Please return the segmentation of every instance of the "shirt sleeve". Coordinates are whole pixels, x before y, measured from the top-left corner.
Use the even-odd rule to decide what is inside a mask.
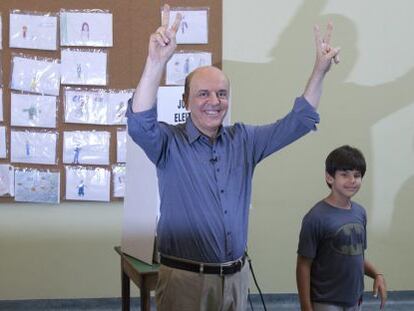
[[[303,136],[312,130],[316,130],[316,126],[320,120],[319,115],[303,96],[296,98],[293,108],[286,116],[273,123],[266,125],[253,127],[253,151],[255,164],[257,163],[269,155],[279,150]]]
[[[154,107],[148,110],[136,113],[132,111],[132,98],[128,102],[128,107],[126,112],[128,131],[130,136],[136,144],[142,148],[150,160],[157,166],[162,160],[165,154],[162,150],[165,150],[168,140],[168,133],[165,127],[161,123],[157,121],[157,106],[155,103]]]

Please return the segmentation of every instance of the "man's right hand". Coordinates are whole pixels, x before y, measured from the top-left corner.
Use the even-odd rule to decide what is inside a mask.
[[[161,21],[162,20],[161,26],[150,36],[149,48],[149,52],[148,56],[153,62],[165,64],[173,54],[176,48],[176,34],[180,24],[182,18],[181,14],[177,13],[174,22],[169,29],[170,13],[170,8],[168,4],[165,4],[163,8]]]
[[[163,8],[161,26],[150,36],[147,60],[142,74],[133,98],[132,109],[133,112],[139,112],[148,110],[155,106],[157,92],[163,72],[168,61],[176,49],[176,33],[181,21],[181,15],[177,14],[174,22],[169,29],[170,9],[166,3]]]

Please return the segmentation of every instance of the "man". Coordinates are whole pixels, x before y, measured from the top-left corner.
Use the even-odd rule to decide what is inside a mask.
[[[157,122],[156,96],[165,65],[176,49],[175,37],[182,18],[178,15],[169,29],[169,8],[166,4],[163,11],[161,26],[150,37],[148,56],[144,70],[127,113],[129,134],[145,152],[150,160],[156,165],[159,183],[161,216],[157,228],[161,265],[156,293],[157,310],[246,310],[248,286],[248,267],[245,262],[249,205],[251,198],[251,183],[255,165],[264,158],[314,129],[320,118],[315,110],[318,106],[322,90],[322,82],[333,61],[337,60],[339,49],[330,48],[332,25],[328,24],[327,34],[322,39],[316,26],[315,31],[317,54],[314,69],[303,95],[297,99],[291,112],[281,120],[265,126],[250,126],[238,123],[229,127],[223,127],[222,123],[228,109],[229,81],[222,71],[213,67],[202,67],[194,71],[187,77],[183,99],[190,115],[185,124],[174,126]]]

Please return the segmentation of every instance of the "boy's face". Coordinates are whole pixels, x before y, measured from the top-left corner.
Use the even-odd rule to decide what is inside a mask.
[[[359,190],[361,186],[362,181],[362,177],[360,172],[356,170],[338,170],[333,177],[326,172],[326,182],[331,186],[331,190],[333,193],[341,198],[349,199],[355,195]]]

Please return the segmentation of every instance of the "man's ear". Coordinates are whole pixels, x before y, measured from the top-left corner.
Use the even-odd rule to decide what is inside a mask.
[[[188,94],[184,92],[182,96],[182,100],[184,104],[185,109],[188,110],[188,103],[187,105],[188,99],[187,101],[188,97]]]
[[[334,177],[332,176],[327,172],[325,172],[325,178],[326,182],[330,185],[334,182]]]

